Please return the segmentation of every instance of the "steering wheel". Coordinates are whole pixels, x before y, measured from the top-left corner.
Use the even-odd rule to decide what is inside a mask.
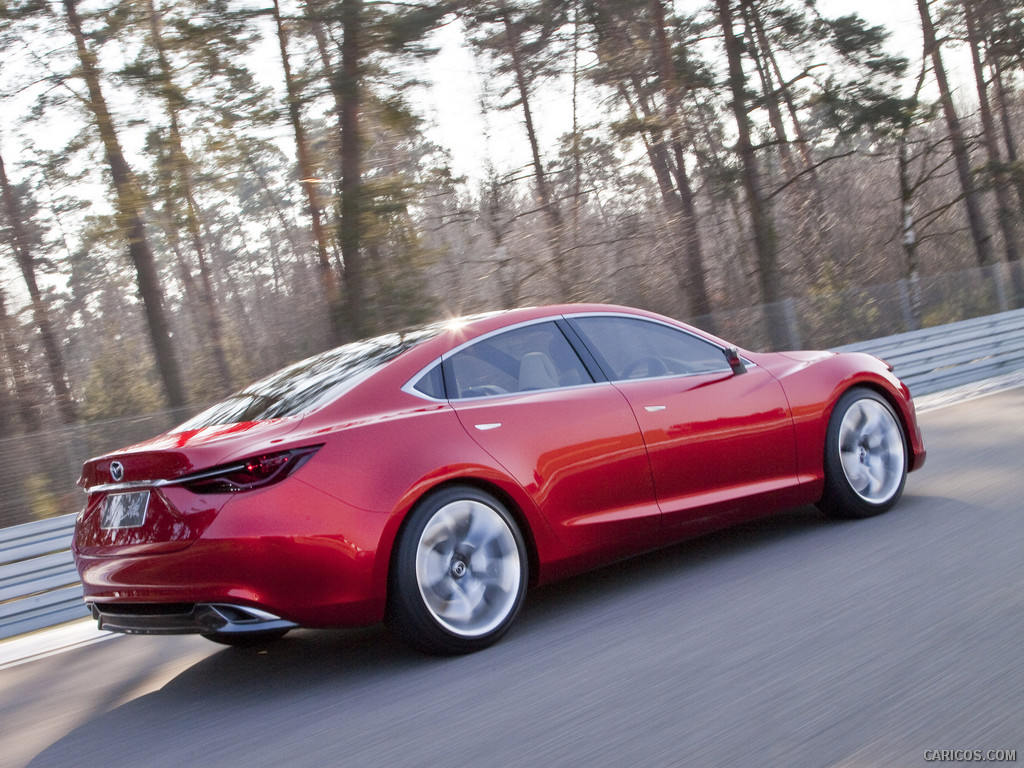
[[[509,391],[497,385],[485,384],[481,384],[468,387],[460,393],[463,398],[476,397],[481,397],[495,395],[508,394]]]

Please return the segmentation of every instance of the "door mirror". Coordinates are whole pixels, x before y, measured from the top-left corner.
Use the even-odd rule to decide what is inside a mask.
[[[737,347],[732,346],[725,349],[724,352],[726,359],[735,375],[746,373],[747,369],[740,356]]]

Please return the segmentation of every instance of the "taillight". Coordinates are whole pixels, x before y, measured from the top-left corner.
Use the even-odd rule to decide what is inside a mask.
[[[321,446],[307,447],[257,456],[180,478],[177,483],[198,494],[232,493],[260,488],[279,482],[302,466]]]

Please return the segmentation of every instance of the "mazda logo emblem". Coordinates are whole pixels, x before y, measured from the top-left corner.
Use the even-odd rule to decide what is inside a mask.
[[[123,464],[118,461],[113,461],[110,466],[110,473],[112,478],[115,482],[119,482],[123,480],[125,472]]]

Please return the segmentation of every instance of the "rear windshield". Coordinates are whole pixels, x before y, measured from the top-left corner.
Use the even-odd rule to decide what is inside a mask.
[[[417,344],[440,333],[445,328],[445,324],[436,324],[405,332],[390,334],[341,346],[289,366],[243,389],[176,428],[175,433],[212,426],[289,417],[307,413],[335,399],[386,363]]]

